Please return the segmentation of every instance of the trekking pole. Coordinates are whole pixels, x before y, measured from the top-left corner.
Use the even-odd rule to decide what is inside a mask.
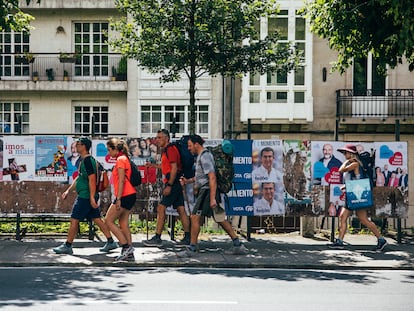
[[[145,171],[147,182],[147,199],[146,216],[146,238],[148,241],[149,237],[149,220],[148,222],[149,214],[149,200],[150,194],[149,185],[148,168],[149,167],[145,166]]]

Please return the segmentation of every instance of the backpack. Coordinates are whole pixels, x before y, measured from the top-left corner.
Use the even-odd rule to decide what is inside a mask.
[[[214,160],[215,170],[217,182],[217,187],[220,192],[226,194],[232,189],[232,185],[234,176],[233,157],[233,152],[234,148],[230,141],[226,140],[223,140],[223,143],[218,145],[214,147],[206,147],[207,150],[212,153]]]
[[[129,159],[128,158],[131,168],[131,174],[129,178],[129,180],[132,186],[136,187],[140,185],[141,185],[142,180],[141,179],[141,175],[139,170],[135,164]]]
[[[365,151],[359,154],[359,158],[362,164],[362,174],[363,178],[369,178],[372,186],[373,185],[374,175],[375,156],[375,152],[372,156],[369,152]]]
[[[171,142],[167,147],[165,151],[167,158],[168,158],[167,148],[171,146],[175,146],[179,152],[180,156],[181,163],[182,169],[181,173],[186,178],[191,178],[195,176],[195,169],[194,165],[196,158],[188,149],[188,145],[189,135],[184,135],[186,136],[183,136],[178,140]]]

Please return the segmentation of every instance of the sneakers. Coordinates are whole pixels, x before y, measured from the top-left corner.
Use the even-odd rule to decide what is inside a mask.
[[[106,242],[106,243],[103,247],[98,250],[101,252],[108,252],[119,247],[117,242],[113,241],[115,242]]]
[[[144,241],[143,242],[144,246],[151,247],[160,246],[162,245],[162,241],[161,238],[158,237],[154,235],[151,239]]]
[[[72,255],[73,253],[73,251],[72,246],[67,247],[66,243],[63,243],[63,244],[55,248],[53,248],[53,251],[57,254],[68,254]]]
[[[385,247],[388,243],[387,242],[384,238],[379,238],[378,241],[376,248],[375,246],[375,251],[379,252],[383,251]]]
[[[328,247],[332,249],[344,249],[345,246],[343,241],[338,239],[335,239],[334,243],[330,244]]]
[[[135,260],[134,255],[134,248],[131,246],[126,249],[122,249],[121,254],[115,258],[116,263],[117,262],[122,261],[133,261]]]
[[[248,249],[242,244],[239,245],[241,246],[233,246],[229,249],[224,252],[225,254],[230,255],[243,255],[248,253]]]
[[[178,243],[176,244],[183,245],[190,245],[191,241],[190,242],[190,237],[185,237],[181,240],[176,242]]]
[[[190,247],[186,247],[185,250],[181,251],[176,253],[177,257],[182,258],[189,258],[193,257],[197,255],[197,251],[196,250],[192,250]]]

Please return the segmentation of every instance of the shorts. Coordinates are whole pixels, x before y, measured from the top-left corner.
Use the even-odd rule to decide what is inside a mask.
[[[127,196],[121,197],[121,207],[128,210],[131,210],[135,204],[136,200],[136,193],[128,195]]]
[[[204,216],[209,217],[213,217],[215,222],[219,223],[224,221],[226,216],[225,211],[221,203],[222,201],[219,193],[217,190],[216,199],[218,204],[216,208],[212,209],[210,206],[210,190],[207,188],[203,188],[199,190],[197,197],[195,205],[191,214]]]
[[[76,219],[80,221],[83,221],[84,219],[91,220],[102,217],[101,216],[100,209],[98,208],[93,208],[90,203],[90,199],[85,199],[83,198],[77,197],[75,201],[72,209],[71,218]]]
[[[178,182],[174,182],[171,188],[171,190],[170,195],[162,197],[160,204],[166,206],[166,207],[171,206],[172,206],[174,210],[181,206],[184,206],[184,203],[183,190],[180,183]]]

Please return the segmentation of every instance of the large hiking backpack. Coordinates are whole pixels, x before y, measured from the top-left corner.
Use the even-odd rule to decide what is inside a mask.
[[[185,178],[190,178],[194,177],[195,173],[195,168],[194,166],[196,157],[188,150],[188,143],[189,137],[190,136],[186,135],[184,136],[183,136],[178,140],[171,142],[167,147],[165,151],[166,154],[168,158],[168,155],[167,150],[170,146],[174,146],[178,149],[182,166],[182,174],[183,174]]]
[[[213,147],[205,147],[212,153],[214,160],[216,173],[217,185],[218,190],[222,193],[228,193],[232,189],[232,185],[234,176],[233,155],[234,148],[230,141],[226,140],[223,140],[223,143],[217,146]]]

